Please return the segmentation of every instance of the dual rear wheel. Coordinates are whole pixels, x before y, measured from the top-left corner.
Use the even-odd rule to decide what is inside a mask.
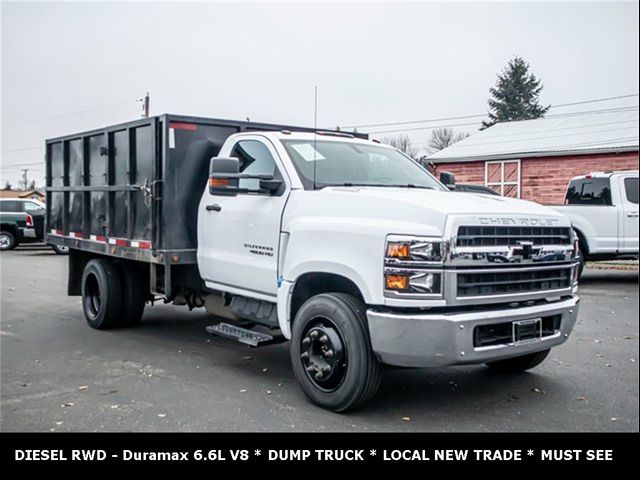
[[[139,322],[142,316],[148,294],[147,287],[148,283],[139,269],[104,259],[94,259],[87,263],[83,273],[81,294],[84,313],[90,327],[101,330],[113,328],[132,326]]]

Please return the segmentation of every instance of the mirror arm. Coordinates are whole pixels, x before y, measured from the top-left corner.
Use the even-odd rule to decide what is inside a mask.
[[[268,175],[246,174],[228,174],[220,173],[222,174],[212,173],[209,178],[233,179],[245,179],[270,180],[274,180],[273,175]]]

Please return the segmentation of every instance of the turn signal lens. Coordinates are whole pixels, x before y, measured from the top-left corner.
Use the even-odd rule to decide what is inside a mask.
[[[410,248],[408,243],[389,242],[387,245],[387,257],[394,258],[410,258]]]
[[[409,286],[409,276],[403,275],[385,275],[385,281],[386,289],[391,290],[407,290]]]
[[[209,186],[212,187],[228,187],[229,185],[229,179],[225,178],[219,178],[213,177],[209,179]]]

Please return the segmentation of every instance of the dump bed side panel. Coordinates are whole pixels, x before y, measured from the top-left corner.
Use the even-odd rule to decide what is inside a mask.
[[[157,118],[151,118],[47,141],[47,242],[134,259],[148,260],[151,256],[152,218],[151,186],[156,178],[157,147],[161,121]]]

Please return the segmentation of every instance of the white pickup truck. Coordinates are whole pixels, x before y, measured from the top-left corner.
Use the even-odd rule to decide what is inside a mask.
[[[565,198],[565,205],[551,208],[568,217],[578,236],[581,254],[580,273],[582,272],[585,260],[606,260],[638,258],[639,248],[639,216],[638,171],[604,172],[595,172],[573,178],[569,183]]]
[[[422,167],[397,150],[356,135],[263,124],[165,115],[47,141],[48,242],[70,247],[68,293],[81,296],[86,320],[95,329],[131,326],[141,319],[146,303],[158,299],[192,308],[203,307],[217,317],[208,331],[255,347],[289,340],[292,369],[306,396],[317,404],[337,412],[355,408],[372,398],[379,385],[381,364],[410,367],[486,364],[497,371],[517,373],[542,363],[551,348],[567,341],[578,316],[577,275],[577,240],[567,217],[538,204],[503,197],[451,192]]]

